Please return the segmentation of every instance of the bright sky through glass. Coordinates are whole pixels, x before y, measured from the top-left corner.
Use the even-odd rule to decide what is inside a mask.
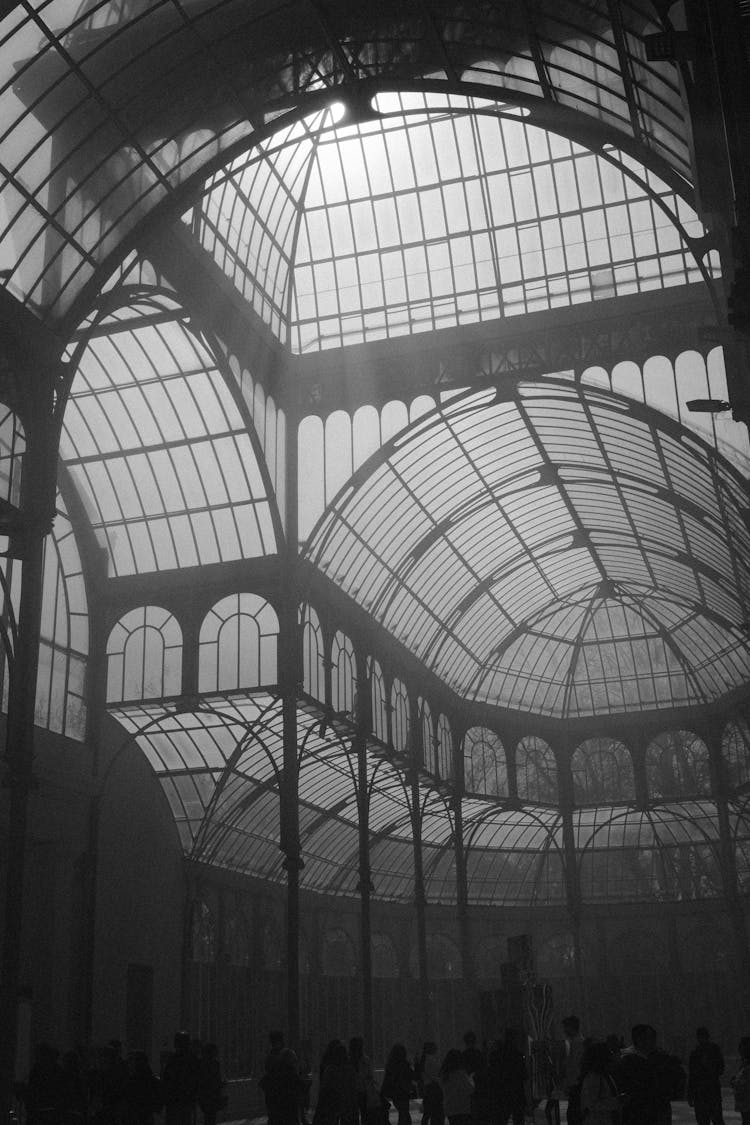
[[[336,124],[337,112],[328,109],[285,129],[213,178],[197,213],[186,216],[207,249],[276,334],[298,353],[474,322],[701,280],[702,275],[685,239],[704,233],[694,213],[658,178],[618,151],[600,157],[568,140],[528,124],[517,110],[501,117],[494,102],[466,98],[391,94],[374,99],[383,116],[357,125]]]

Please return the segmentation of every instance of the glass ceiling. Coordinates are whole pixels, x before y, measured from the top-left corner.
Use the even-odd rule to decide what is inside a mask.
[[[267,469],[248,416],[235,399],[204,342],[186,325],[184,311],[165,295],[123,307],[101,319],[80,358],[65,416],[61,452],[101,545],[107,549],[110,574],[116,576],[276,554],[281,526]]]
[[[203,696],[199,711],[181,712],[171,705],[120,705],[109,710],[141,747],[162,783],[172,809],[185,852],[191,858],[274,880],[282,879],[279,827],[279,784],[283,761],[283,718],[281,701],[270,693]],[[321,728],[322,709],[301,702],[298,711],[300,840],[305,863],[302,884],[309,889],[329,893],[355,894],[358,877],[358,835],[357,762],[351,758],[351,728],[336,719]],[[371,864],[379,895],[387,899],[414,898],[414,870],[409,787],[404,776],[374,745],[368,759],[367,784],[370,790]],[[444,800],[424,777],[420,799],[427,867],[437,862],[452,838],[452,821]],[[455,898],[455,877],[448,896]]]
[[[719,456],[651,411],[589,389],[551,380],[543,384],[520,383],[513,395],[486,391],[455,397],[390,441],[362,467],[330,506],[308,541],[305,555],[464,699],[564,718],[706,703],[747,682],[749,673],[750,532],[743,517],[747,504],[744,483]]]
[[[203,246],[288,347],[302,352],[681,284],[704,277],[690,244],[704,233],[691,208],[690,130],[674,65],[645,62],[644,35],[659,29],[645,0],[535,0],[534,5],[422,4],[409,8],[351,0],[321,20],[314,6],[227,0],[29,0],[4,6],[0,37],[0,284],[70,338],[82,322],[91,332],[80,354],[65,422],[61,456],[117,577],[279,554],[283,525],[249,400],[233,394],[212,350],[172,295],[138,295],[93,324],[91,307],[160,207],[165,219],[185,213]],[[461,696],[509,708],[568,718],[712,702],[750,678],[747,494],[741,478],[700,442],[634,404],[551,380],[511,392],[456,396],[389,442],[344,487],[314,531],[305,555]],[[279,782],[283,759],[282,709],[276,693],[206,695],[191,712],[168,702],[118,704],[111,712],[148,757],[169,800],[187,856],[280,882]],[[706,802],[651,810],[576,810],[573,828],[589,896],[694,896],[715,887],[715,810]],[[322,725],[320,708],[299,702],[302,887],[355,895],[358,878],[357,776],[345,723]],[[553,808],[514,808],[471,798],[463,803],[470,899],[496,904],[564,903],[561,815]],[[374,739],[368,749],[370,859],[379,898],[414,899],[411,789]],[[61,557],[76,627],[55,628],[42,666],[47,711],[67,706],[66,731],[83,723],[83,581],[77,561]],[[444,794],[425,775],[418,783],[428,900],[456,902],[452,814]],[[680,884],[679,868],[654,856],[700,855],[694,887]]]
[[[250,304],[292,351],[300,353],[512,315],[704,279],[688,241],[705,233],[694,212],[663,181],[611,146],[602,155],[511,116],[499,116],[497,104],[486,99],[414,94],[381,94],[373,99],[374,119],[349,126],[343,104],[282,129],[212,178],[203,201],[184,218]]]
[[[277,695],[263,691],[205,696],[197,710],[183,711],[173,704],[122,704],[110,711],[146,755],[160,779],[174,816],[187,857],[275,882],[285,880],[280,834],[279,782],[283,760],[283,711]],[[652,809],[621,807],[576,809],[572,818],[573,847],[579,864],[582,894],[587,901],[639,901],[646,895],[660,899],[704,899],[722,894],[718,852],[718,823],[715,804],[705,800],[666,803]],[[337,717],[322,725],[323,711],[311,702],[300,702],[297,717],[299,735],[301,888],[319,893],[357,895],[359,878],[358,783],[357,762],[351,751],[353,729]],[[496,906],[565,905],[562,816],[555,808],[509,808],[498,802],[464,796],[462,805],[469,902]],[[396,763],[385,758],[374,740],[369,747],[366,783],[370,793],[369,834],[373,889],[378,900],[413,902],[415,890],[410,785]],[[423,826],[422,851],[427,902],[456,904],[457,890],[452,814],[444,796],[433,788],[430,777],[419,776],[419,808]],[[750,833],[746,810],[731,806],[733,826],[744,845]]]
[[[504,105],[522,106],[530,121],[558,127],[565,135],[599,146],[607,142],[641,160],[681,190],[689,191],[690,135],[674,64],[646,62],[643,36],[659,28],[644,0],[588,0],[562,5],[556,0],[496,10],[478,2],[417,6],[405,17],[401,8],[352,0],[319,19],[313,6],[293,11],[279,0],[260,6],[232,0],[31,0],[5,6],[0,26],[0,271],[11,292],[51,318],[60,318],[78,302],[85,312],[88,286],[95,292],[116,262],[125,239],[160,204],[180,205],[179,190],[269,133],[279,115],[323,109],[333,94],[367,116],[377,91],[414,87],[496,99]]]

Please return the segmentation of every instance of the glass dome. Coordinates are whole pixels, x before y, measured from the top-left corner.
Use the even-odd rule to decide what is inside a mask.
[[[750,587],[748,530],[742,518],[744,485],[725,462],[649,411],[614,397],[549,379],[544,385],[519,383],[514,393],[472,392],[452,399],[384,445],[341,491],[311,536],[304,554],[463,699],[565,719],[709,703],[747,682],[750,667],[747,628]]]

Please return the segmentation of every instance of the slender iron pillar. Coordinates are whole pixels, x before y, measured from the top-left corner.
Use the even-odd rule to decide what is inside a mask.
[[[570,752],[567,741],[564,748],[565,753],[566,767],[561,773],[563,788],[561,795],[563,851],[566,897],[566,903],[571,925],[577,1005],[581,1010],[584,1000],[581,943],[581,920],[582,906],[574,823],[574,804],[572,778],[570,767]]]
[[[357,659],[359,669],[355,710],[356,729],[354,746],[357,760],[357,784],[358,818],[360,915],[361,972],[363,1015],[363,1035],[368,1053],[372,1054],[373,1044],[372,948],[371,899],[373,891],[370,860],[370,842],[369,821],[370,793],[367,762],[367,733],[371,725],[369,684],[365,673],[364,658],[358,654]]]
[[[705,732],[710,751],[709,759],[713,791],[716,795],[716,805],[719,835],[719,862],[724,894],[733,935],[739,1010],[744,1013],[750,1003],[750,951],[745,913],[739,890],[734,838],[730,816],[726,770],[722,756],[720,739],[709,732]]]
[[[0,1021],[0,1112],[7,1121],[12,1103],[17,1036],[17,1019],[23,919],[29,797],[35,786],[33,771],[34,749],[34,721],[43,585],[44,539],[51,527],[55,509],[55,478],[57,442],[51,419],[53,415],[51,400],[35,403],[39,413],[36,418],[26,420],[26,452],[23,459],[21,514],[21,531],[15,540],[15,553],[22,558],[21,584],[15,645],[10,667],[4,785],[8,792],[7,874],[1,960]]]
[[[464,839],[464,831],[462,811],[462,798],[459,792],[453,801],[454,821],[454,843],[456,870],[458,921],[461,946],[463,977],[467,994],[473,994],[475,980],[471,923],[468,895],[467,860]]]
[[[300,1039],[300,973],[299,969],[300,905],[300,873],[303,867],[299,834],[299,776],[297,710],[297,697],[301,679],[301,648],[298,621],[298,585],[297,562],[298,536],[297,507],[297,424],[290,421],[286,465],[287,501],[286,542],[283,549],[279,619],[279,680],[282,702],[283,730],[283,767],[280,785],[280,846],[284,855],[283,864],[287,876],[286,932],[287,1026],[287,1041],[296,1048]]]
[[[426,903],[422,843],[422,819],[421,796],[418,780],[418,772],[415,766],[410,766],[411,802],[410,800],[413,840],[415,905],[416,911],[419,984],[419,997],[422,1037],[429,1037],[431,1018],[427,954]]]

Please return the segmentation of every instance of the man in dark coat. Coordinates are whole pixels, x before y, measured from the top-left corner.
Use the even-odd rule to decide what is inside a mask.
[[[696,1046],[689,1056],[687,1093],[689,1105],[694,1108],[697,1125],[724,1125],[722,1106],[721,1084],[720,1080],[724,1070],[724,1059],[719,1046],[711,1040],[708,1029],[700,1026],[696,1031]]]

